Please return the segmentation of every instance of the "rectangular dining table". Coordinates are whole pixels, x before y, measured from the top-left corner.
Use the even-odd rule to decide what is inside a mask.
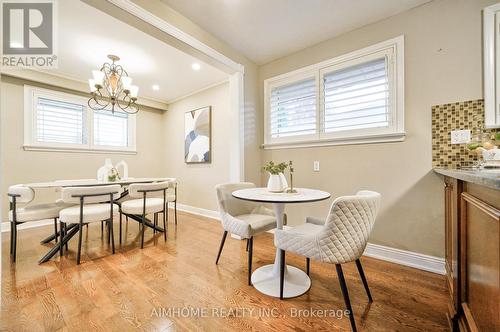
[[[118,184],[124,187],[136,183],[149,183],[166,181],[171,180],[175,180],[175,178],[161,178],[150,177],[146,178],[131,178],[121,179],[111,182],[99,181],[95,179],[58,180],[46,182],[29,183],[23,185],[32,189],[53,188],[76,187],[102,186],[114,184]],[[48,251],[37,263],[41,264],[51,259],[59,250],[61,246],[66,244],[78,231],[77,224],[69,224],[67,228],[67,232],[63,239],[55,244],[55,246]],[[159,232],[164,232],[165,230],[161,227],[152,223],[150,219],[146,219],[145,225]],[[124,215],[137,222],[142,223],[142,217],[134,215],[126,214]],[[54,234],[41,241],[42,245],[55,239],[56,234]],[[121,195],[116,204],[120,205],[119,200],[127,195],[128,191],[124,190]]]

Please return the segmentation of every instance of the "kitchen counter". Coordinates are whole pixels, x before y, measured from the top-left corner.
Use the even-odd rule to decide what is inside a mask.
[[[467,182],[473,183],[494,189],[500,190],[500,169],[484,169],[480,170],[462,169],[457,169],[435,168],[434,171],[439,174]]]

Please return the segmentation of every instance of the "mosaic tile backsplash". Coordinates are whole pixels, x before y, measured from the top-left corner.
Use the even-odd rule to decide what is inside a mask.
[[[484,100],[476,100],[433,106],[432,109],[432,163],[433,167],[438,167],[457,168],[461,166],[469,166],[478,160],[476,153],[469,151],[465,144],[451,144],[450,132],[453,130],[470,129],[474,134],[474,130],[483,126],[484,122]],[[487,133],[492,131],[485,130]]]

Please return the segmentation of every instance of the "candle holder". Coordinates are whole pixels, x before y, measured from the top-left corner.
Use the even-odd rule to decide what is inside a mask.
[[[292,161],[289,161],[290,177],[290,188],[286,190],[286,193],[297,193],[297,189],[296,191],[293,187],[293,174],[294,170]]]

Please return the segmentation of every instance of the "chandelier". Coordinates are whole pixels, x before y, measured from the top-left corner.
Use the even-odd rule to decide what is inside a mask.
[[[122,66],[114,63],[121,59],[115,55],[109,55],[107,56],[113,63],[104,63],[100,70],[92,70],[93,79],[89,79],[89,84],[91,97],[88,101],[89,107],[94,110],[110,110],[113,114],[115,111],[122,111],[129,114],[134,114],[138,112],[140,107],[136,104],[139,86],[132,85],[132,80]]]

